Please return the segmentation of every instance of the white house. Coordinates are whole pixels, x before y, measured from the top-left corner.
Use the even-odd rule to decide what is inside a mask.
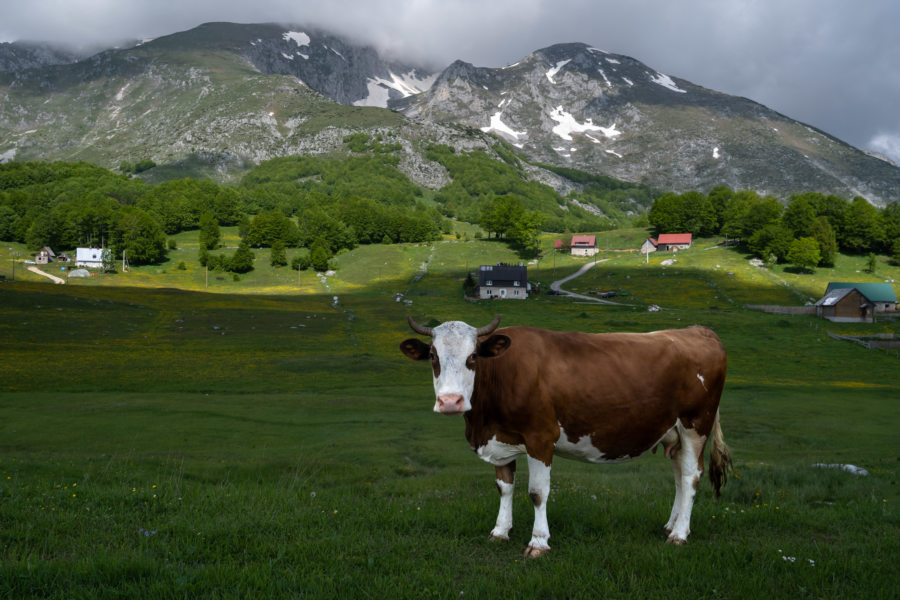
[[[110,249],[94,248],[76,248],[76,265],[80,267],[95,268],[102,268],[104,257],[111,262],[112,254]]]
[[[571,242],[571,255],[576,256],[594,256],[600,251],[596,246],[596,236],[592,235],[573,235]]]

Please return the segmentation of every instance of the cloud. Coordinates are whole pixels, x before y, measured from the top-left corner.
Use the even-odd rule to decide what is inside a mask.
[[[890,133],[880,133],[874,136],[868,143],[867,147],[886,156],[898,164],[900,164],[900,132],[892,132]]]

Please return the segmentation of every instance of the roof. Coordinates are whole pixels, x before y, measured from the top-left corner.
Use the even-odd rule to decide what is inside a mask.
[[[648,238],[647,238],[646,242],[650,242],[653,246],[657,246],[658,244],[657,240],[654,238],[650,237]]]
[[[479,285],[487,285],[486,282],[491,281],[493,286],[513,286],[515,282],[519,282],[520,286],[524,287],[527,282],[527,268],[524,266],[499,264],[495,265],[482,265],[479,269]]]
[[[825,296],[815,303],[815,306],[835,306],[848,295],[854,291],[854,288],[839,288],[827,292]]]
[[[562,240],[558,239],[554,241],[554,247],[555,249],[559,249],[562,248],[563,244]]]
[[[572,237],[571,246],[583,246],[596,247],[596,235],[573,235]]]
[[[676,234],[660,234],[658,238],[657,244],[692,244],[692,233],[678,233]]]
[[[880,302],[897,303],[897,298],[893,288],[890,283],[866,283],[844,282],[829,282],[826,291],[826,298],[830,292],[835,290],[848,289],[855,289],[864,296],[871,302]]]

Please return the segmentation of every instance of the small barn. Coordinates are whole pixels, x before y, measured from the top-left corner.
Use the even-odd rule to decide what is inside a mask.
[[[478,288],[478,298],[483,299],[526,299],[530,288],[527,276],[527,268],[523,265],[510,265],[499,263],[495,265],[483,265],[479,267]]]
[[[641,254],[648,254],[649,252],[653,252],[657,250],[658,243],[657,240],[651,237],[646,239],[642,245],[640,250]]]
[[[572,238],[570,248],[572,256],[594,256],[600,251],[596,246],[596,235],[573,235]]]
[[[35,256],[35,264],[48,264],[56,260],[56,255],[50,247],[46,246],[41,248]]]
[[[692,244],[692,233],[678,233],[676,234],[660,234],[658,237],[656,246],[659,251],[666,251],[671,250],[675,251],[680,250],[684,250],[690,248]]]
[[[885,283],[830,282],[827,287],[825,295],[815,304],[817,316],[836,322],[874,322],[875,313],[892,312],[897,310],[897,299],[892,285]]]
[[[76,248],[76,266],[91,268],[102,268],[104,256],[111,256],[111,252],[109,249],[95,248]]]

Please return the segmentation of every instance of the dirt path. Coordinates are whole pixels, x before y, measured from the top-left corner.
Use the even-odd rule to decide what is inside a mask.
[[[39,269],[35,266],[28,266],[27,269],[32,272],[50,279],[57,284],[64,284],[67,282],[61,278],[45,272]]]
[[[550,288],[561,295],[603,304],[612,305],[622,305],[621,303],[585,295],[567,291],[561,288],[561,285],[571,280],[581,276],[591,268],[600,263],[607,261],[611,259],[600,259],[585,264],[575,273],[551,283]]]

